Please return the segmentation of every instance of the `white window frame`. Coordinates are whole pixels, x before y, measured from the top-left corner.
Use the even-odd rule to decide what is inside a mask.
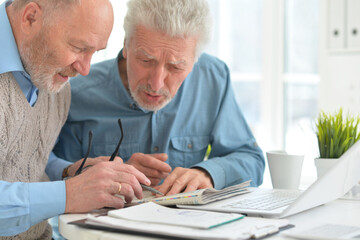
[[[264,140],[264,152],[268,149],[285,149],[284,116],[284,93],[283,84],[284,62],[284,14],[285,4],[284,0],[264,0],[263,3],[263,46],[263,62],[262,69],[263,77],[261,87],[261,119],[264,124],[264,128],[265,134],[261,136]]]

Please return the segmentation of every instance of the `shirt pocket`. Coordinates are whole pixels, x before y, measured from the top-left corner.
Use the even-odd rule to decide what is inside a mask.
[[[122,158],[124,162],[128,160],[131,156],[134,153],[139,152],[139,143],[125,143],[123,142],[120,146],[118,155]],[[118,143],[116,142],[112,142],[114,143],[105,143],[101,144],[97,143],[94,147],[94,156],[111,156],[115,149]]]
[[[175,137],[171,138],[171,146],[169,150],[169,161],[170,165],[173,169],[176,167],[181,167],[188,168],[204,160],[205,155],[209,142],[209,136],[186,136],[184,137]]]

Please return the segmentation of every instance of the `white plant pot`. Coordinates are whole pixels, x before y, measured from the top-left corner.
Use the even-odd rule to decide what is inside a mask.
[[[337,158],[316,158],[314,160],[317,171],[317,178],[319,178],[325,174],[339,159]],[[352,189],[341,198],[342,199],[360,200],[360,180],[359,183],[355,185]]]
[[[317,178],[319,178],[325,174],[338,160],[338,158],[318,158],[314,159],[314,160],[317,171]]]

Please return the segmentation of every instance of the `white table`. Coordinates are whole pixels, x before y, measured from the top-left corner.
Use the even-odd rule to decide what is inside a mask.
[[[306,229],[312,226],[323,224],[339,224],[360,226],[360,201],[352,200],[354,201],[346,200],[337,200],[326,204],[306,211],[292,216],[288,217],[290,224],[294,224],[298,230]],[[65,214],[60,216],[59,217],[59,231],[64,237],[70,240],[95,240],[130,239],[128,240],[137,239],[159,239],[155,238],[127,234],[113,233],[104,231],[87,229],[72,225],[67,223],[70,222],[85,218],[87,214]],[[281,240],[289,239],[278,234],[267,239]]]

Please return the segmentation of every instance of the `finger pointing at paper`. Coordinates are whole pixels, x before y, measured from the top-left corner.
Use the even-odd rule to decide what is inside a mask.
[[[213,188],[212,180],[209,174],[205,170],[198,168],[189,169],[187,168],[177,167],[164,181],[161,185],[157,187],[159,191],[167,195],[176,194],[182,192],[187,192],[205,188]]]
[[[134,153],[131,157],[126,163],[131,165],[146,175],[151,181],[151,186],[155,186],[159,184],[161,180],[166,178],[170,173],[171,171],[171,167],[166,163],[164,162],[168,159],[168,155],[164,153],[156,154],[152,154]]]

